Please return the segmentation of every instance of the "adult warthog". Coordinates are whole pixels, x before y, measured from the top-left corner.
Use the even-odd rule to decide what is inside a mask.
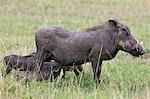
[[[101,71],[101,66],[103,61],[108,60],[109,60],[115,57],[119,50],[121,50],[129,53],[134,56],[139,57],[139,56],[144,54],[144,51],[142,47],[135,39],[131,34],[129,28],[115,20],[108,20],[108,21],[103,24],[104,25],[93,27],[94,28],[89,28],[81,32],[67,30],[67,29],[60,28],[56,27],[39,29],[36,33],[35,37],[37,50],[36,55],[37,55],[39,59],[39,63],[44,61],[47,57],[49,57],[57,62],[63,66],[67,66],[78,65],[82,64],[86,62],[91,62],[95,80],[97,85],[99,85],[100,81],[99,79]]]

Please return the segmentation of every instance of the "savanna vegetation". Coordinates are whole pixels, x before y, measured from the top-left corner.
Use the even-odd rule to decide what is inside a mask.
[[[52,82],[37,82],[33,79],[30,78],[29,85],[25,85],[21,82],[16,82],[15,76],[16,72],[15,70],[4,79],[1,75],[0,78],[0,99],[75,99],[139,99],[150,99],[150,1],[148,0],[0,0],[0,62],[1,72],[4,68],[3,61],[3,56],[11,54],[26,55],[31,53],[36,50],[34,36],[37,29],[43,27],[58,26],[79,31],[85,28],[90,27],[101,24],[111,18],[114,18],[127,25],[131,28],[132,33],[142,44],[144,48],[147,53],[141,58],[135,58],[128,54],[123,52],[119,52],[113,60],[104,62],[102,69],[101,82],[100,87],[96,89],[93,79],[92,71],[90,63],[84,64],[84,70],[85,74],[80,76],[80,78],[74,78],[74,72],[67,72],[65,80],[59,80]]]

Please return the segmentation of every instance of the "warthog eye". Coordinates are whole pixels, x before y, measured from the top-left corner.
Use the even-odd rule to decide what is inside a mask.
[[[122,28],[122,31],[126,34],[124,35],[129,36],[129,34],[127,30],[128,29]]]
[[[124,28],[121,29],[126,32],[126,29]]]

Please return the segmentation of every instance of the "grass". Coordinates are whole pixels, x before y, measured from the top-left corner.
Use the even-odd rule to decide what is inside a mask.
[[[150,34],[150,9],[149,11],[150,4],[149,0],[85,0],[0,0],[0,63],[0,67],[3,68],[3,64],[2,60],[5,55],[14,54],[25,55],[35,51],[35,46],[34,39],[35,31],[39,28],[44,27],[55,26],[59,26],[70,29],[79,30],[88,27],[94,26],[103,22],[104,22],[110,18],[115,18],[125,24],[129,26],[134,35],[138,40],[143,42],[143,45],[146,50],[150,50],[150,40],[149,42]],[[70,72],[66,74],[66,79],[53,82],[45,82],[41,83],[34,80],[30,80],[30,85],[26,86],[19,82],[16,82],[14,75],[15,75],[15,70],[5,79],[0,76],[0,99],[52,99],[92,99],[150,99],[150,58],[143,59],[139,58],[134,58],[130,55],[122,52],[119,52],[117,56],[113,60],[109,61],[103,63],[103,66],[101,78],[102,82],[98,89],[95,88],[95,85],[90,64],[85,64],[84,67],[85,75],[81,77],[81,81],[78,82],[77,79],[74,79],[74,74]]]

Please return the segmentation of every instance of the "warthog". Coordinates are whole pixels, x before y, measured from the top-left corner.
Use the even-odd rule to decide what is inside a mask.
[[[54,60],[58,63],[64,66],[80,65],[86,62],[91,62],[95,81],[96,81],[96,85],[99,85],[100,81],[99,79],[101,71],[101,66],[103,61],[108,60],[110,60],[114,58],[120,49],[121,50],[129,53],[132,55],[137,57],[144,54],[144,51],[142,47],[135,39],[132,35],[129,28],[125,25],[115,20],[108,20],[105,24],[105,25],[100,26],[87,29],[84,31],[80,32],[74,31],[70,31],[62,28],[58,28],[56,27],[39,29],[36,33],[35,38],[37,50],[36,54],[39,59],[38,58],[38,63],[42,62],[48,57],[49,57]]]
[[[37,78],[38,81],[45,80],[46,80],[50,77],[48,76],[54,76],[55,79],[60,73],[61,69],[61,65],[60,65],[53,61],[49,62],[44,62],[41,67],[40,69],[37,65],[36,59],[37,60],[35,56],[34,55],[33,53],[32,55],[22,56],[16,55],[12,55],[6,56],[4,57],[4,61],[6,65],[6,69],[3,75],[5,78],[6,76],[6,75],[10,73],[12,69],[19,70],[19,71],[23,71],[22,73],[20,72],[20,77],[17,78],[21,78],[25,77],[28,78],[30,76],[34,74],[36,74]],[[39,68],[39,72],[38,70]],[[18,75],[19,77],[19,74]]]
[[[6,76],[6,75],[10,73],[12,70],[13,69],[21,71],[25,71],[29,70],[30,71],[34,71],[37,66],[36,57],[35,59],[34,55],[18,56],[20,55],[7,55],[9,56],[5,56],[4,59],[3,59],[6,66],[6,69],[4,74],[3,75],[5,78]]]

